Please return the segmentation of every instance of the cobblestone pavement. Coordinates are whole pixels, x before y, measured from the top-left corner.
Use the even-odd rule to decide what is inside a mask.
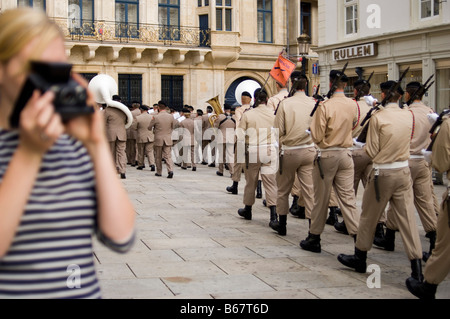
[[[287,237],[281,237],[269,228],[269,211],[258,198],[253,208],[253,221],[246,221],[237,215],[237,210],[243,207],[242,198],[245,182],[243,176],[239,188],[239,195],[229,195],[224,188],[232,184],[228,171],[222,177],[216,176],[216,169],[198,164],[197,172],[176,167],[173,179],[167,179],[165,169],[162,177],[157,177],[149,168],[139,171],[131,166],[127,166],[127,179],[122,181],[136,209],[137,240],[132,250],[124,255],[116,254],[94,241],[94,251],[104,299],[170,299],[174,298],[191,299],[414,299],[404,284],[411,272],[409,262],[404,251],[400,235],[396,236],[396,250],[390,253],[375,247],[368,253],[368,265],[379,265],[381,288],[369,288],[368,284],[375,283],[373,277],[377,272],[360,274],[340,264],[336,256],[341,253],[352,254],[354,250],[353,239],[335,231],[333,227],[327,225],[322,236],[322,253],[317,254],[302,250],[298,243],[308,235],[308,222],[288,215]],[[450,298],[450,275],[438,288],[437,299]],[[426,252],[430,246],[418,218],[423,248]],[[436,185],[436,193],[440,201],[444,187]],[[360,190],[357,204],[360,209],[363,190]]]

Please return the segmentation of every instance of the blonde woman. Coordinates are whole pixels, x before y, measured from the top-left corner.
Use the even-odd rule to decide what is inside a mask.
[[[124,252],[130,248],[134,237],[134,209],[116,174],[108,143],[105,138],[103,117],[98,110],[89,115],[78,117],[64,124],[52,104],[54,96],[51,92],[42,93],[35,91],[21,113],[18,129],[11,128],[9,120],[27,75],[30,61],[53,62],[67,62],[64,45],[64,38],[60,30],[43,12],[25,8],[4,11],[0,16],[0,298],[101,298],[100,290],[94,266],[92,250],[92,233],[96,234],[101,241],[114,250]],[[82,83],[81,76],[74,75],[75,79]]]

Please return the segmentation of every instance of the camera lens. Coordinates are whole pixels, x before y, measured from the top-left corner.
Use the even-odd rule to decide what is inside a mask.
[[[64,87],[61,89],[60,96],[60,101],[62,105],[73,105],[77,102],[76,93],[71,87]]]

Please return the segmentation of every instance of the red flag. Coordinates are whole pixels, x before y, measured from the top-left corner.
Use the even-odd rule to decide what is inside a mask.
[[[280,54],[274,66],[270,72],[270,74],[274,79],[275,80],[284,85],[286,85],[288,81],[290,76],[295,69],[296,68],[296,64],[289,60],[285,58]]]

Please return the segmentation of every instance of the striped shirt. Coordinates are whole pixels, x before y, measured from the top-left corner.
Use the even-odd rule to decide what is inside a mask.
[[[129,249],[131,242],[121,245],[116,245],[101,234],[96,227],[97,204],[93,166],[90,157],[82,144],[64,134],[44,156],[38,175],[15,236],[7,254],[0,259],[0,298],[101,298],[100,288],[95,270],[92,243],[92,236],[95,232],[102,241],[115,250],[123,252]],[[17,131],[0,130],[0,184],[18,144],[19,138]]]

